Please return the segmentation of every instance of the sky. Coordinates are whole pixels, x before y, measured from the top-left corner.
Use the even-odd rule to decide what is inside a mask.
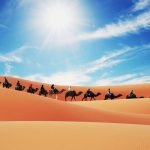
[[[94,86],[109,85],[122,85],[127,84],[150,83],[150,11],[150,0],[106,0],[104,1],[96,0],[18,0],[0,0],[0,75],[17,77],[40,82],[63,85],[74,85],[85,86],[90,85]]]

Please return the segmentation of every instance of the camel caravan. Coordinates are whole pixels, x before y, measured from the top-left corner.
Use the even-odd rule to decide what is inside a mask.
[[[67,101],[67,98],[70,97],[71,97],[71,102],[72,100],[76,101],[76,97],[80,96],[82,93],[83,95],[82,101],[87,101],[88,99],[92,100],[96,100],[95,98],[102,94],[99,92],[95,94],[95,93],[90,90],[92,89],[88,89],[84,95],[82,91],[76,92],[75,89],[74,91],[70,85],[67,91],[65,90],[67,89],[63,89],[59,91],[54,85],[55,84],[52,84],[49,91],[46,90],[43,84],[40,89],[36,88],[35,87],[34,89],[32,84],[30,84],[26,91],[27,92],[33,94],[35,94],[39,90],[38,95],[44,95],[46,98],[49,94],[49,96],[56,95],[56,99],[57,99],[57,95],[60,94],[61,94],[66,91],[65,96],[65,101]],[[111,89],[108,89],[105,96],[104,95],[104,100],[110,99],[112,100],[120,97],[124,95],[120,94],[116,95],[109,90]],[[4,83],[0,82],[1,85],[2,83],[3,88],[8,88],[8,90],[11,86],[12,88],[12,84],[8,81],[6,77],[4,77]],[[133,90],[126,96],[126,99],[143,98],[144,98],[143,96],[139,97],[137,97]],[[15,90],[20,91],[24,91],[26,87],[22,85],[21,84],[19,80],[16,84],[15,89]]]

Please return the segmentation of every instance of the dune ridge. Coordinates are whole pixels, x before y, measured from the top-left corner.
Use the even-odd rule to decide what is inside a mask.
[[[101,95],[95,98],[98,100],[103,100],[107,90],[110,88],[112,93],[113,92],[115,95],[122,94],[124,95],[118,99],[122,99],[126,98],[126,95],[130,93],[131,90],[134,90],[138,97],[143,96],[146,98],[149,98],[150,96],[150,83],[145,83],[147,84],[128,85],[112,86],[85,86],[87,87],[81,86],[72,86],[73,90],[78,91],[76,92],[83,91],[81,92],[85,93],[89,87],[95,93],[99,92],[103,95]],[[7,77],[7,79],[14,85],[10,88],[13,89],[14,89],[16,84],[18,80],[22,83],[21,84],[25,86],[27,88],[23,91],[26,91],[30,84],[32,83],[34,88],[40,88],[42,84],[44,84],[45,88],[49,91],[50,87],[51,84],[47,83],[47,84],[42,83],[36,82],[31,81],[18,78],[12,77]],[[64,101],[65,99],[65,92],[61,94],[58,94],[58,99]],[[66,89],[67,91],[68,87],[69,86],[65,86],[57,85],[55,86],[59,89],[57,90]],[[83,94],[77,97],[76,98],[77,101],[81,101],[83,97]],[[4,80],[4,76],[0,76],[0,82],[3,82]],[[54,95],[52,96],[50,96],[50,98],[54,98],[55,100],[56,96]],[[67,101],[70,101],[70,98],[68,98]],[[39,92],[35,93],[38,94],[38,93]]]

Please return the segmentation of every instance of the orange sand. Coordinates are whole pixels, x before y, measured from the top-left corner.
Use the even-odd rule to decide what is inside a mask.
[[[134,113],[141,114],[150,114],[150,98],[146,98],[142,99],[134,99],[114,100],[100,101],[96,100],[98,101],[78,102],[69,102],[75,104],[79,106],[83,106],[85,107],[94,109],[99,110],[111,111],[118,112]]]
[[[40,88],[41,83],[33,82],[15,78],[8,77],[8,79],[14,86],[10,89],[4,89],[0,84],[0,150],[50,150],[48,149],[57,150],[111,150],[150,150],[150,141],[149,143],[150,136],[150,98],[129,100],[123,99],[129,92],[133,89],[138,96],[150,97],[150,84],[119,86],[110,87],[112,92],[116,94],[123,93],[122,99],[115,100],[108,100],[106,101],[102,100],[106,91],[109,87],[94,87],[90,88],[95,92],[102,92],[102,96],[97,97],[97,101],[81,102],[83,94],[77,98],[78,102],[64,102],[64,93],[58,96],[59,100],[53,99],[56,97],[47,97],[36,95],[39,93],[33,94],[26,93],[26,89],[22,92],[13,90],[17,80],[27,87],[31,82],[35,88],[36,87]],[[85,92],[89,87],[72,87],[77,91],[81,91]],[[56,86],[59,90],[63,88],[67,89],[67,86]],[[3,77],[0,77],[0,82],[3,82]],[[51,86],[45,84],[47,89]]]
[[[97,122],[107,122],[120,123],[141,124],[150,124],[150,116],[145,114],[134,114],[119,112],[100,110],[102,109],[98,110],[91,108],[89,108],[68,103],[53,99],[47,98],[41,96],[25,93],[27,92],[22,92],[9,89],[6,89],[0,88],[0,120],[3,121],[30,121],[76,121]]]
[[[101,95],[95,98],[98,100],[103,100],[108,89],[109,88],[111,89],[111,93],[112,91],[115,95],[122,94],[123,96],[119,98],[122,99],[126,98],[126,95],[130,93],[132,89],[133,89],[137,96],[137,97],[144,96],[145,98],[149,98],[150,96],[150,83],[146,84],[130,85],[112,86],[104,86],[90,87],[72,86],[73,90],[75,90],[76,92],[83,91],[81,92],[85,93],[89,87],[93,92],[98,93],[96,92],[101,92],[102,95]],[[13,89],[14,89],[17,82],[19,80],[21,84],[25,86],[26,87],[24,91],[26,91],[30,84],[32,83],[34,88],[40,88],[42,84],[37,82],[29,81],[21,79],[9,77],[7,77],[8,81],[12,83],[13,85],[14,86],[10,88]],[[58,88],[58,90],[65,89],[67,90],[68,88],[68,86],[64,86],[56,85],[56,88]],[[58,99],[63,100],[64,100],[65,94],[65,92],[60,95],[58,95]],[[83,97],[83,94],[79,95],[81,96],[76,97],[77,101],[81,101]],[[45,88],[49,91],[50,87],[50,84],[44,84]],[[4,81],[4,77],[2,75],[0,78],[0,82],[2,82]],[[56,96],[54,95],[50,98],[56,98]],[[70,98],[66,99],[69,101],[70,101]],[[38,93],[39,92],[35,93],[38,94]]]
[[[142,125],[117,124],[108,123],[92,123],[86,122],[88,123],[76,122],[0,122],[0,143],[1,141],[0,148],[2,150],[150,150],[150,143],[149,141],[150,137],[150,126]]]

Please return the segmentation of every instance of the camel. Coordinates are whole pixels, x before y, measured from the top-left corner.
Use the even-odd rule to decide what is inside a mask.
[[[105,100],[109,99],[113,100],[111,99],[115,99],[118,98],[122,96],[122,94],[119,94],[115,96],[112,92],[110,95],[106,94],[105,96]]]
[[[44,95],[46,97],[48,93],[46,90],[42,90],[42,92],[40,89],[39,95]]]
[[[94,99],[95,101],[95,97],[99,96],[100,95],[102,94],[99,92],[96,94],[95,95],[92,91],[89,95],[86,93],[85,93],[83,98],[82,99],[83,102],[84,98],[87,102],[87,98],[90,97],[91,99],[90,100]]]
[[[27,91],[28,93],[32,93],[33,94],[37,92],[38,90],[38,88],[33,89],[35,88],[28,88]]]
[[[126,99],[130,99],[139,98],[145,98],[143,96],[139,97],[138,97],[134,94],[130,95],[128,95],[127,94]]]
[[[66,91],[65,97],[65,101],[67,101],[67,97],[70,97],[68,96],[72,97],[71,100],[72,102],[73,98],[76,102],[76,98],[75,97],[80,95],[84,92],[81,91],[77,93],[75,92],[77,91],[68,91],[67,93]]]
[[[16,85],[15,90],[22,91],[25,89],[25,86],[19,85],[21,86],[17,86]]]
[[[3,84],[3,88],[6,87],[6,88],[10,88],[12,85],[12,84],[8,82],[4,82]]]
[[[49,94],[50,96],[54,94],[62,94],[65,90],[66,89],[62,89],[60,92],[59,90],[55,88],[54,90],[49,90]]]

